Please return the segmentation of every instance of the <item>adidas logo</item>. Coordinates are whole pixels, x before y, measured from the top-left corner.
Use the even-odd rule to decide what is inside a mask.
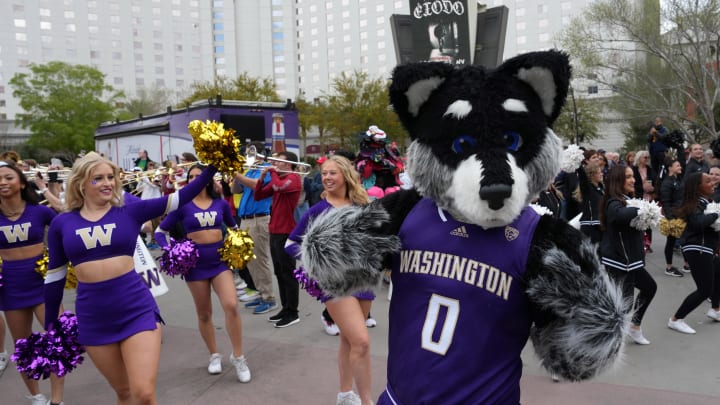
[[[455,229],[450,232],[450,235],[455,236],[463,237],[464,238],[468,238],[469,236],[466,230],[465,226],[461,226]]]

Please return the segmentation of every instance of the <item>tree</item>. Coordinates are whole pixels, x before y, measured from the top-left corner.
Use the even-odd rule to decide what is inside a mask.
[[[21,127],[30,129],[31,135],[27,144],[32,147],[48,149],[54,151],[74,154],[83,149],[88,150],[94,149],[94,133],[99,124],[112,119],[113,102],[123,95],[104,82],[105,75],[93,67],[81,65],[73,65],[56,61],[45,64],[29,64],[30,73],[16,73],[9,82],[13,89],[13,96],[19,100],[19,104],[25,112],[17,115],[18,122]]]
[[[571,92],[560,115],[553,125],[553,129],[556,134],[562,138],[572,143],[582,144],[584,142],[589,142],[598,138],[598,125],[601,108],[600,101],[596,99],[574,97],[573,93]]]
[[[656,115],[665,118],[665,122],[686,128],[691,141],[704,142],[717,137],[717,125],[713,110],[720,100],[720,77],[718,73],[720,41],[720,0],[664,0],[662,9],[658,0],[644,0],[638,3],[625,0],[599,0],[589,6],[580,18],[573,20],[561,36],[561,43],[579,63],[575,68],[576,76],[590,78],[614,90],[618,96],[615,101],[617,110],[623,112],[627,119],[652,120]]]
[[[146,116],[163,112],[169,104],[170,94],[170,90],[160,87],[154,86],[151,88],[142,88],[138,89],[136,97],[132,98],[127,98],[120,103],[120,108],[117,112],[117,119],[124,120],[135,118],[141,115]]]
[[[341,148],[354,150],[358,148],[358,134],[367,130],[370,125],[376,125],[388,134],[388,138],[395,141],[404,146],[407,142],[407,134],[389,105],[388,84],[384,79],[370,79],[366,73],[356,71],[351,74],[343,73],[332,81],[332,92],[321,97],[322,102],[327,105],[326,118],[326,126],[331,137]]]
[[[269,78],[258,78],[250,76],[248,73],[244,72],[234,79],[230,79],[222,76],[211,82],[196,82],[191,85],[191,95],[182,101],[179,107],[182,108],[193,103],[193,102],[210,99],[214,100],[217,95],[221,95],[223,99],[234,100],[257,101],[278,102],[283,101],[279,96],[277,92],[277,87],[273,80]]]

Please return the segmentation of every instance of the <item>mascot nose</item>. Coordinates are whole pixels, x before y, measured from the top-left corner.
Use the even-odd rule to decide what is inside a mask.
[[[488,202],[489,207],[494,210],[498,210],[502,208],[504,204],[504,200],[510,197],[512,193],[512,186],[504,184],[495,184],[487,186],[480,188],[480,198]]]

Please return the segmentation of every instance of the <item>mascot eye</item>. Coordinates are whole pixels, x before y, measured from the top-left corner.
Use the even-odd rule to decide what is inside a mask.
[[[453,141],[452,149],[456,154],[460,154],[465,153],[472,149],[476,147],[477,141],[472,137],[468,135],[462,135],[458,137]]]
[[[514,131],[507,131],[503,136],[503,140],[507,148],[512,151],[517,151],[522,145],[522,138],[520,134]]]

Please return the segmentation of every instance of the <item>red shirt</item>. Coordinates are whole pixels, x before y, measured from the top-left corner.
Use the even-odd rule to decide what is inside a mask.
[[[290,234],[296,225],[294,217],[294,210],[298,203],[302,188],[302,184],[299,175],[295,173],[288,173],[281,177],[274,171],[269,171],[271,178],[270,182],[264,185],[262,181],[258,181],[254,190],[254,199],[258,201],[268,197],[272,197],[271,212],[271,217],[269,225],[269,233],[274,234]]]

